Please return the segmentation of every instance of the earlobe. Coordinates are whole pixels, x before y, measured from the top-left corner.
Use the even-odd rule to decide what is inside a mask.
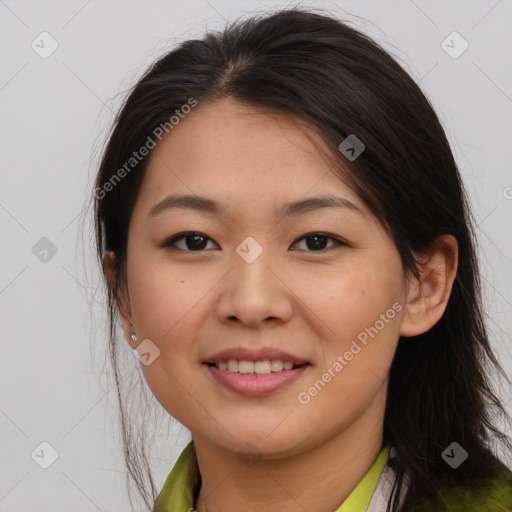
[[[422,255],[418,262],[418,277],[413,276],[410,278],[405,310],[401,325],[400,336],[405,337],[417,336],[427,331],[437,323],[445,311],[456,275],[458,260],[458,245],[456,239],[451,235],[442,235],[433,242],[428,254]]]

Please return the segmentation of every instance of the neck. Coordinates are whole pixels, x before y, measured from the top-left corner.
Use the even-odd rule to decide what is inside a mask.
[[[313,448],[282,459],[260,459],[256,464],[249,466],[240,461],[236,454],[211,443],[208,438],[193,436],[202,482],[196,506],[197,512],[220,512],[228,510],[240,510],[255,512],[263,510],[285,512],[330,512],[337,509],[345,500],[372,466],[382,448],[382,438],[384,407],[384,401],[380,406],[368,409],[359,419],[346,429]]]

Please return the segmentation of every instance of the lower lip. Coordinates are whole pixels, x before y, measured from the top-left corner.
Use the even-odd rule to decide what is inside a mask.
[[[283,370],[279,372],[273,372],[269,374],[255,375],[257,374],[243,374],[219,369],[215,366],[204,364],[207,370],[218,382],[233,391],[250,396],[265,395],[270,394],[290,384],[301,376],[309,367],[309,365],[301,366],[291,370]]]

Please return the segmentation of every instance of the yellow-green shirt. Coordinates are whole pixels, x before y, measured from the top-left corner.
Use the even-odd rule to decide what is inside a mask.
[[[195,452],[192,440],[185,448],[179,457],[165,482],[157,501],[156,512],[188,512],[194,508],[195,502],[194,490],[198,482],[198,477],[195,467]],[[389,447],[384,447],[370,469],[339,508],[335,512],[357,512],[366,511],[388,458]]]

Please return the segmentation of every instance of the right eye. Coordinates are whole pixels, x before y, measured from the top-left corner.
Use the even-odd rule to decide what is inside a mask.
[[[198,232],[183,232],[177,234],[173,236],[162,244],[162,248],[167,248],[170,250],[174,250],[188,252],[200,252],[204,249],[207,244],[207,240],[214,241],[202,233]],[[184,240],[186,248],[176,246],[177,242]]]

